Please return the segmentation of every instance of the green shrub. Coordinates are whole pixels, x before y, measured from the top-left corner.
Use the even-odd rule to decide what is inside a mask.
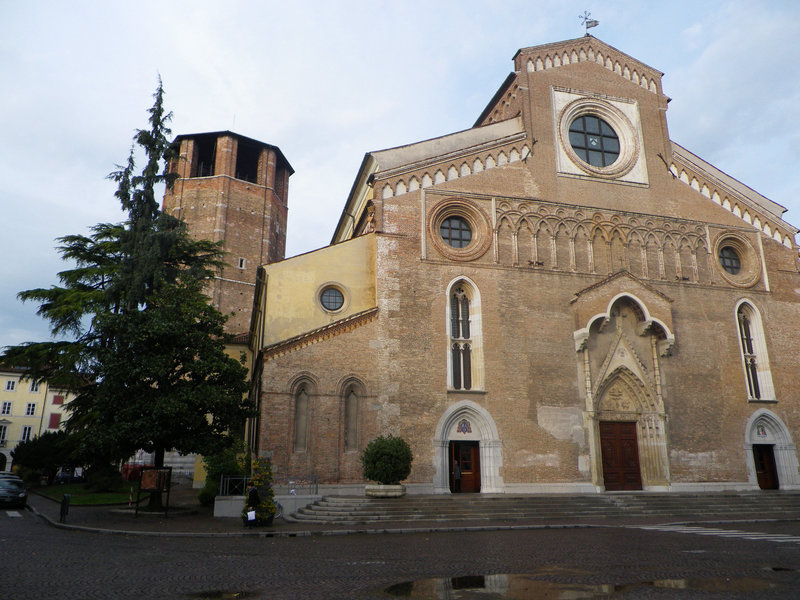
[[[99,467],[95,466],[87,471],[87,475],[85,487],[88,491],[95,492],[114,492],[124,489],[126,485],[121,473],[113,466],[107,466]]]
[[[219,485],[208,480],[205,485],[197,495],[198,501],[202,506],[213,506],[215,499],[219,492]]]
[[[237,439],[231,447],[216,454],[205,456],[203,460],[206,471],[206,478],[204,486],[198,494],[198,502],[204,506],[210,506],[214,504],[214,499],[219,493],[219,485],[221,476],[236,477],[245,477],[248,470],[249,457],[245,453],[245,446],[243,441]]]
[[[369,442],[361,455],[361,461],[363,469],[363,474],[366,479],[386,485],[394,485],[407,478],[410,473],[413,456],[409,444],[402,438],[390,435],[376,438]]]
[[[274,500],[274,491],[271,485],[273,481],[273,474],[270,460],[266,458],[257,458],[252,460],[252,474],[250,480],[258,491],[260,501],[255,510],[255,525],[267,525],[271,524],[277,510]],[[248,508],[247,504],[248,498],[246,491],[245,496],[245,505],[242,511],[242,518],[246,521]]]

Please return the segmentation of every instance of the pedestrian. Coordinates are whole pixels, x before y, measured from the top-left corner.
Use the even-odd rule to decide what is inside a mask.
[[[460,492],[461,469],[458,460],[455,459],[453,467],[454,489],[453,491],[457,493]]]
[[[251,526],[255,524],[255,515],[257,507],[260,503],[260,499],[257,488],[255,486],[252,481],[248,482],[247,507],[247,526]]]

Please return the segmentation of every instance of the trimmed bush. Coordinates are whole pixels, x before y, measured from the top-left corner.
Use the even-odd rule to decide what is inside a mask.
[[[385,485],[395,485],[407,478],[410,473],[413,456],[409,444],[402,438],[390,435],[376,438],[369,442],[361,455],[363,474],[366,479]]]

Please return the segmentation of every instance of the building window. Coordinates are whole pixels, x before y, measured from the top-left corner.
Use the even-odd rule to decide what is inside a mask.
[[[726,272],[732,275],[735,275],[739,273],[741,269],[741,260],[739,255],[733,247],[729,246],[723,246],[719,252],[719,260],[721,265]]]
[[[247,263],[246,258],[242,257],[238,257],[238,268],[243,270],[246,269],[246,265]]]
[[[751,304],[744,302],[737,308],[737,315],[738,333],[745,377],[747,386],[748,400],[774,400],[775,396],[770,373],[765,340],[759,314]]]
[[[309,408],[309,395],[304,384],[296,391],[294,399],[295,416],[294,423],[294,452],[307,451],[308,418]]]
[[[472,239],[472,230],[469,223],[466,219],[459,216],[451,216],[444,219],[440,227],[440,233],[443,240],[450,246],[457,248],[464,248],[468,246]]]
[[[5,447],[7,439],[7,425],[2,424],[4,425],[0,425],[0,447]]]
[[[28,403],[27,402],[25,415],[28,416],[34,416],[36,411],[36,404],[34,403]]]
[[[9,415],[11,414],[12,406],[12,402],[8,401],[3,401],[2,403],[2,407],[0,410],[0,414],[5,415]]]
[[[31,437],[32,427],[30,426],[25,426],[22,428],[22,432],[20,440],[21,441],[23,442],[30,441]]]
[[[48,429],[58,429],[60,426],[61,418],[61,414],[55,413],[50,415],[49,420]]]
[[[609,166],[616,162],[620,154],[620,145],[618,137],[613,128],[604,120],[592,115],[582,115],[573,120],[569,128],[569,140],[573,150],[581,160],[595,167],[604,167]]]
[[[258,166],[262,148],[258,145],[239,138],[237,146],[237,151],[235,171],[235,178],[252,183],[258,183]]]
[[[194,140],[194,155],[193,168],[190,177],[204,177],[214,175],[216,155],[216,146],[217,142],[216,135],[211,134],[197,136]]]
[[[452,286],[449,299],[449,320],[450,354],[449,359],[450,387],[455,390],[469,390],[474,388],[473,365],[475,357],[475,329],[472,325],[472,314],[471,287],[464,282]]]
[[[16,387],[16,381],[14,380],[8,380],[6,383],[6,388],[5,386],[6,391],[14,391]]]
[[[358,413],[359,397],[355,390],[351,388],[345,397],[344,412],[344,433],[345,451],[354,451],[358,449]]]
[[[344,304],[344,295],[340,290],[332,286],[328,286],[321,291],[320,298],[320,302],[325,309],[332,312],[340,310]]]
[[[64,402],[64,396],[62,395],[55,395],[53,398],[53,405],[62,405]]]
[[[40,386],[39,382],[32,381],[30,384],[30,392],[34,393],[38,393],[39,391],[39,386]]]

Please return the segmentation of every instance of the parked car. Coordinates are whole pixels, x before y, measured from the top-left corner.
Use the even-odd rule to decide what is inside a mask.
[[[7,505],[12,507],[25,508],[27,501],[28,493],[23,482],[12,478],[2,478],[0,481],[0,505]]]
[[[22,478],[15,474],[11,472],[0,472],[0,480],[5,479],[9,479],[18,481],[22,481]]]
[[[70,468],[62,468],[55,477],[55,483],[61,484],[74,483],[79,483],[84,482],[83,469],[79,467],[74,470]]]

